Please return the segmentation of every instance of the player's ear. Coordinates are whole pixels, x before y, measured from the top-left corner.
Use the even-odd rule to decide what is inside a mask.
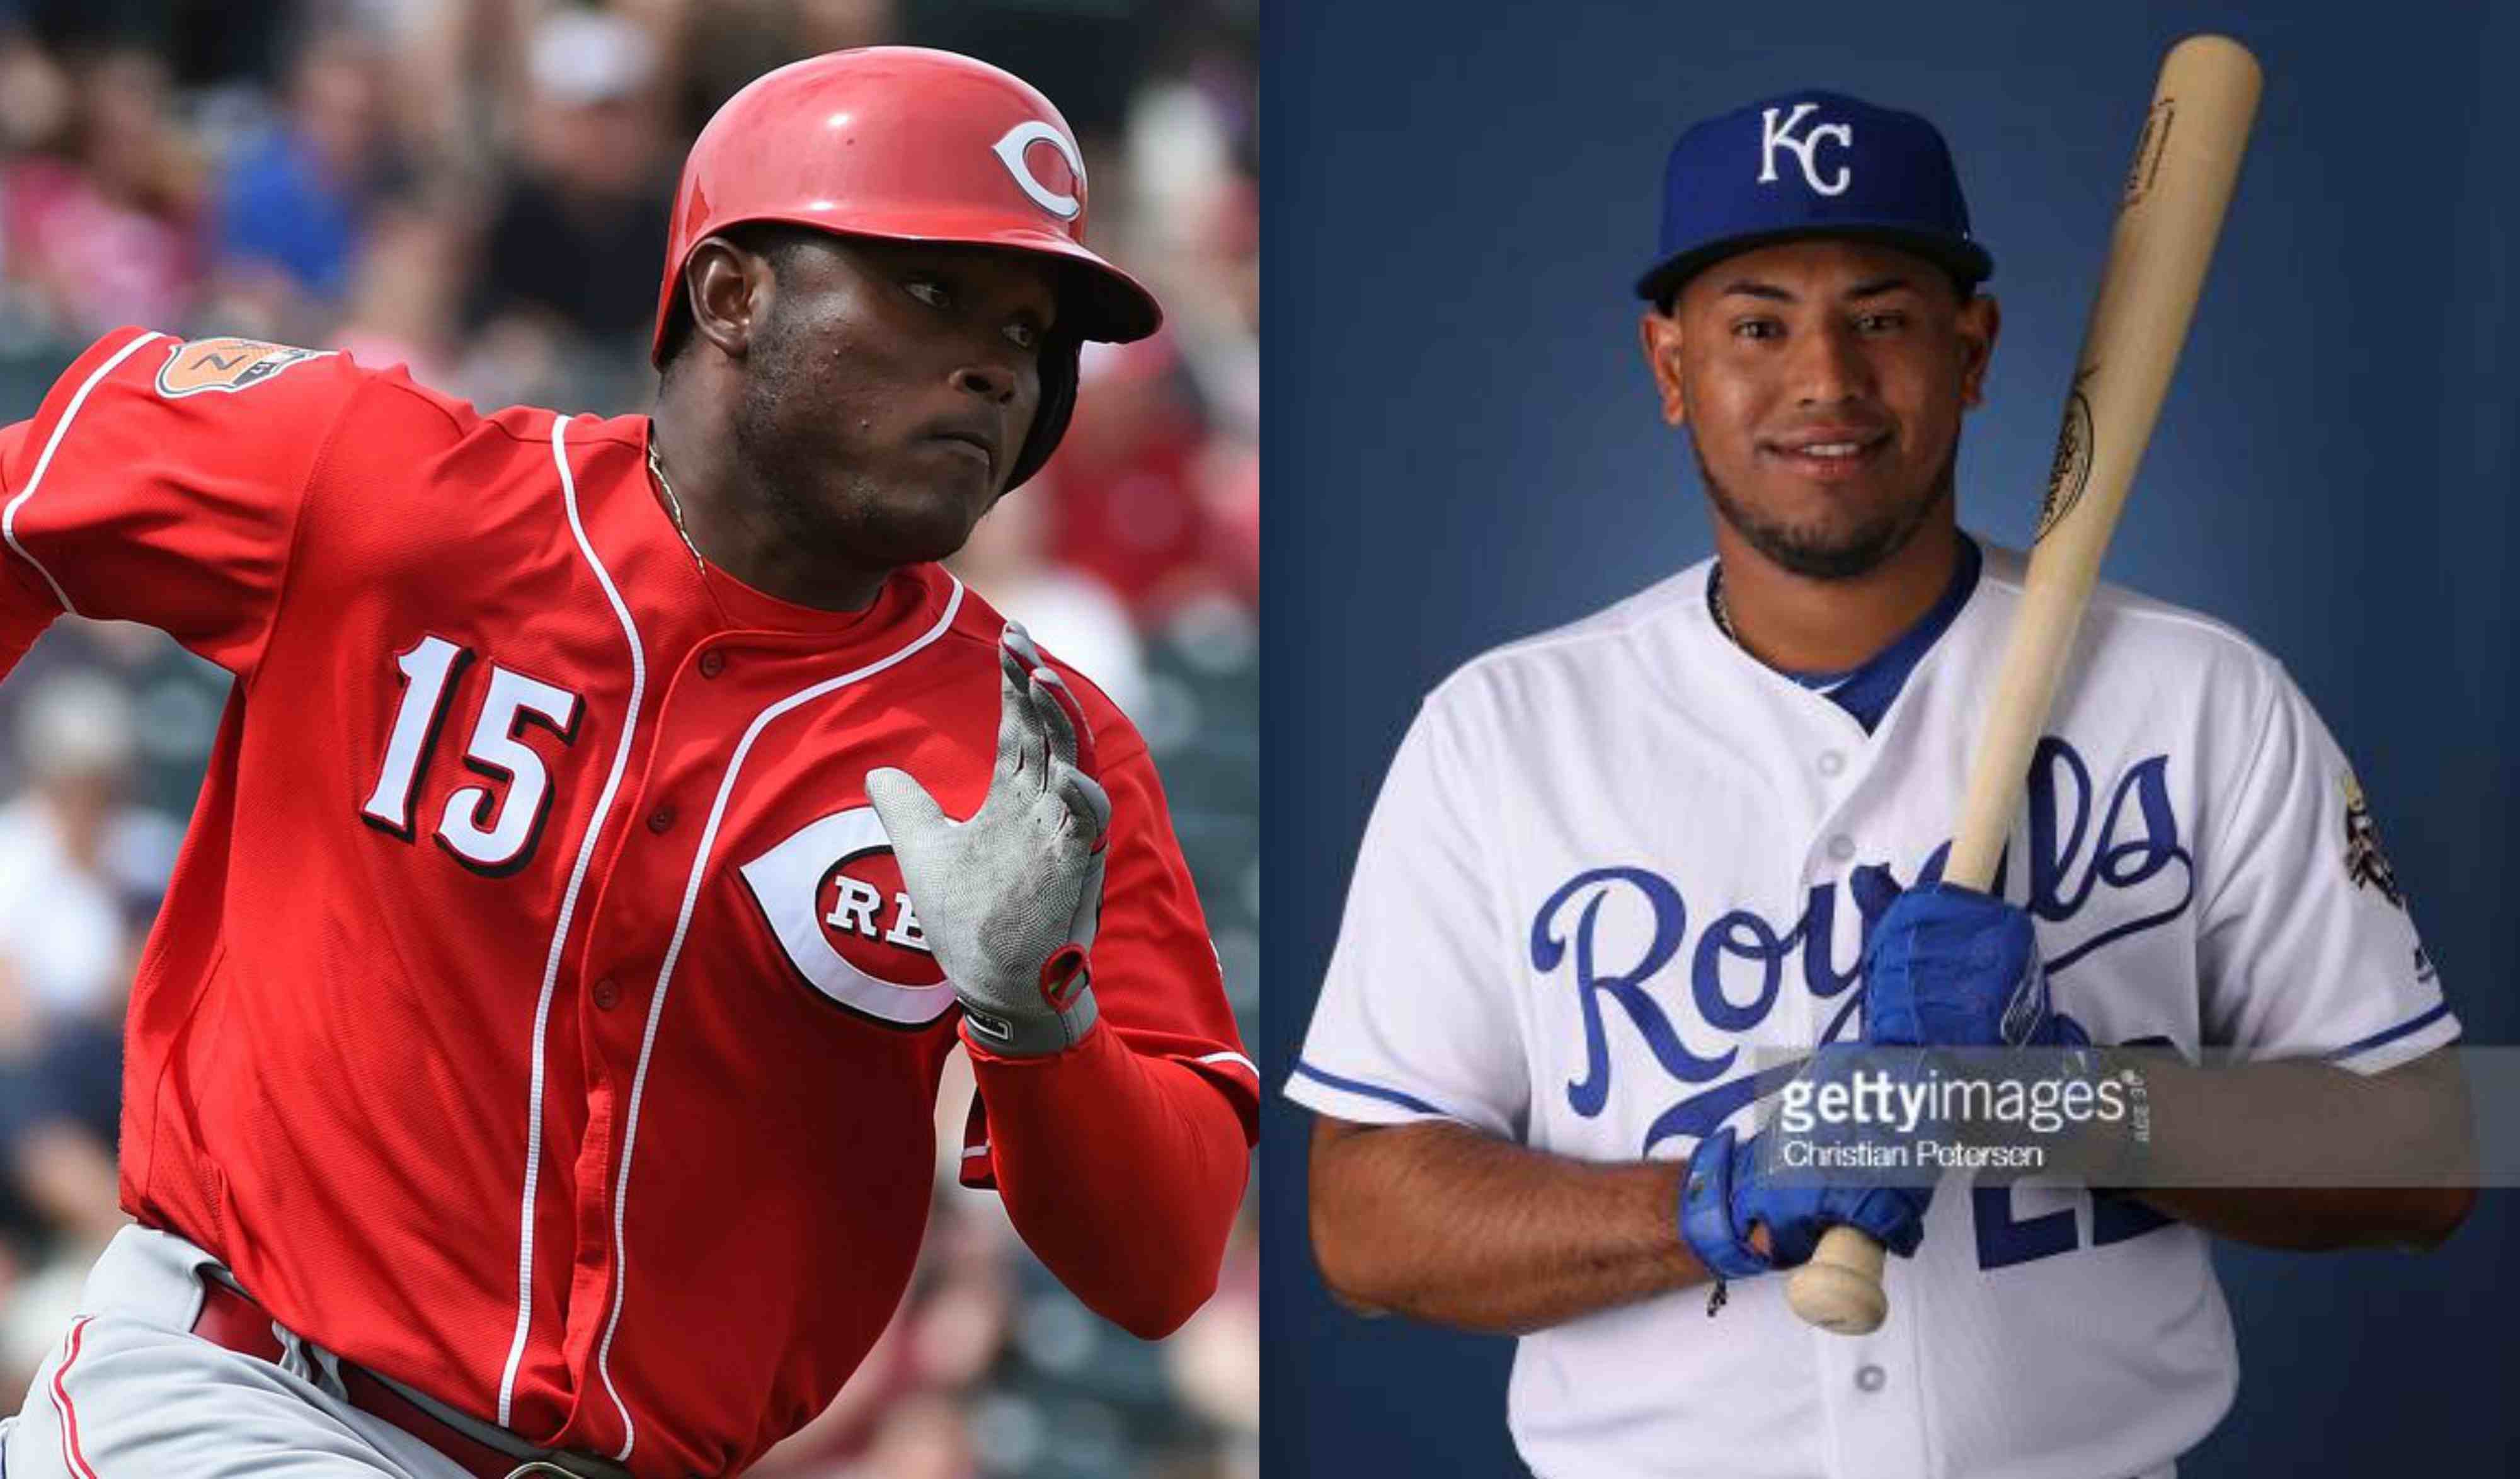
[[[1997,300],[1983,293],[1974,295],[1959,305],[1957,326],[1962,345],[1962,403],[1965,408],[1982,404],[1984,381],[2001,328],[2001,310]]]
[[[768,309],[776,282],[768,259],[718,236],[710,236],[695,246],[685,267],[684,284],[695,331],[731,358],[743,358],[753,330]]]
[[[1656,383],[1662,417],[1668,426],[1679,427],[1686,423],[1687,411],[1682,373],[1682,332],[1675,303],[1671,312],[1650,308],[1641,316],[1641,335],[1643,353]]]

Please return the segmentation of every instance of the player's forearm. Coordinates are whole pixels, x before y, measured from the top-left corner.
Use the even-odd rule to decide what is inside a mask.
[[[1522,1333],[1704,1281],[1710,1276],[1679,1235],[1677,1217],[1681,1165],[1674,1163],[1591,1164],[1533,1150],[1445,1121],[1372,1128],[1325,1118],[1318,1122],[1312,1150],[1310,1215],[1315,1250],[1327,1282],[1343,1303],[1485,1332]]]
[[[2361,1246],[2391,1246],[2414,1249],[2436,1247],[2463,1223],[2476,1198],[2469,1188],[2304,1188],[2228,1187],[2224,1188],[2168,1188],[2137,1192],[2138,1198],[2161,1212],[2220,1236],[2260,1247],[2293,1251],[2320,1251]]]
[[[2432,1247],[2455,1230],[2473,1204],[2473,1163],[2464,1085],[2456,1061],[2446,1050],[2385,1073],[2364,1077],[2324,1063],[2298,1061],[2199,1069],[2155,1053],[2139,1057],[2151,1133],[2138,1158],[2119,1163],[2141,1168],[2131,1195],[2207,1231],[2258,1246],[2303,1250],[2377,1245]]]
[[[1066,1052],[1045,1057],[1004,1058],[973,1049],[974,1075],[989,1117],[992,1164],[1003,1200],[1019,1234],[1049,1269],[1090,1308],[1143,1338],[1156,1339],[1178,1327],[1213,1293],[1226,1243],[1248,1178],[1249,1153],[1240,1120],[1217,1086],[1180,1063],[1140,1056],[1105,1022]]]

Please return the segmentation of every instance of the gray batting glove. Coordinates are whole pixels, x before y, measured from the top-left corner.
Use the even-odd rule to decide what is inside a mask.
[[[1002,710],[995,768],[982,806],[968,821],[952,821],[918,781],[896,767],[867,774],[865,791],[890,840],[922,933],[962,1002],[972,1040],[994,1052],[1016,1057],[1058,1053],[1080,1040],[1098,1017],[1087,964],[1101,910],[1109,801],[1097,781],[1078,767],[1080,710],[1018,624],[1008,624],[999,647]]]

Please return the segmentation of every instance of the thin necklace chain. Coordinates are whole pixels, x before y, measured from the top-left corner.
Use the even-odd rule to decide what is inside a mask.
[[[1722,634],[1736,646],[1742,645],[1733,625],[1724,592],[1722,565],[1718,562],[1713,568],[1710,578],[1710,602],[1713,618]]]
[[[705,571],[705,564],[689,532],[684,512],[675,489],[664,471],[652,434],[648,449],[648,466],[664,494],[675,529],[698,566]]]

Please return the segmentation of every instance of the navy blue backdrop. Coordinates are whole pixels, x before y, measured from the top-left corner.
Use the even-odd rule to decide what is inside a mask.
[[[2196,325],[2107,568],[2108,578],[2234,622],[2285,661],[2354,758],[2471,1043],[2520,1041],[2509,839],[2514,831],[2514,431],[2520,393],[2512,201],[2520,8],[2408,0],[2380,9],[2273,4],[1891,7],[1847,0],[1744,7],[1501,0],[1426,7],[1273,0],[1267,12],[1267,886],[1272,895],[1263,1059],[1281,1085],[1309,1017],[1368,805],[1419,695],[1462,661],[1500,641],[1588,613],[1708,552],[1707,519],[1684,442],[1657,423],[1626,288],[1649,254],[1660,158],[1683,121],[1778,90],[1822,85],[1932,116],[1952,140],[2005,312],[1987,406],[1966,423],[1961,467],[1963,523],[2004,543],[2026,542],[2121,176],[2160,56],[2182,33],[2222,29],[2257,50],[2268,73],[2259,125]],[[2520,1290],[2496,1284],[2520,1225],[2510,1193],[2490,1193],[2461,1234],[2432,1256],[2219,1254],[2241,1332],[2238,1405],[2184,1474],[2508,1472],[2520,1440],[2507,1337]],[[1307,1114],[1274,1098],[1266,1125],[1266,1473],[1519,1475],[1502,1418],[1508,1343],[1347,1317],[1330,1306],[1309,1262],[1302,1191]]]

